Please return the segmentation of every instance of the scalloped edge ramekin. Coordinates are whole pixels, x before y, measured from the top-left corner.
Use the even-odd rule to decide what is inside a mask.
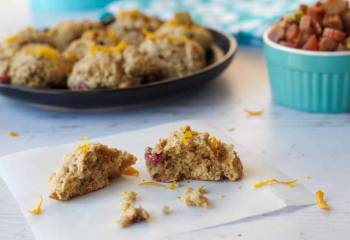
[[[326,113],[350,112],[350,52],[322,52],[308,51],[286,47],[273,42],[267,37],[271,29],[266,30],[263,36],[264,48],[264,52],[267,63],[272,93],[274,100],[283,105],[295,109],[309,112]]]

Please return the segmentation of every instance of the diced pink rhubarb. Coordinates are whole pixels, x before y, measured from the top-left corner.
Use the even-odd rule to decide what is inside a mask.
[[[330,28],[326,28],[325,30],[324,28],[323,37],[324,37],[328,38],[333,39],[339,42],[343,41],[346,37],[346,33]]]
[[[310,16],[309,16],[306,15],[302,16],[300,20],[299,27],[301,31],[307,31],[311,29],[311,20],[312,20]]]
[[[0,75],[0,83],[5,84],[9,84],[10,82],[10,77],[7,75]]]
[[[319,49],[317,37],[314,34],[313,37],[312,35],[304,45],[303,48],[305,50],[314,51],[318,51]]]
[[[161,156],[161,154],[152,154],[152,148],[148,147],[147,147],[145,151],[144,157],[146,161],[148,161],[154,164],[160,163],[162,159]]]
[[[325,0],[323,6],[324,4],[325,11],[330,14],[338,14],[344,11],[348,8],[348,2],[344,0]]]

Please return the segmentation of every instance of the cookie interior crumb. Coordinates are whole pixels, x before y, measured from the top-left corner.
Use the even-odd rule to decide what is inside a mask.
[[[132,202],[133,203],[136,201],[137,197],[137,193],[131,191],[129,192],[124,192],[123,195],[123,201],[121,205],[121,215],[119,220],[118,223],[120,227],[125,228],[135,223],[145,221],[150,218],[150,214],[144,209],[141,206],[137,207],[132,206]]]
[[[171,213],[172,211],[170,207],[165,205],[163,207],[162,205],[162,210],[163,214],[167,215]]]
[[[208,192],[204,186],[201,186],[196,189],[194,191],[192,187],[187,188],[183,195],[181,196],[181,200],[185,205],[190,206],[200,207],[204,208],[208,208],[212,205],[208,198],[204,195]]]
[[[243,169],[242,164],[232,144],[227,144],[223,142],[206,132],[199,132],[192,130],[190,126],[186,126],[177,131],[172,132],[168,138],[160,140],[153,148],[147,147],[145,153],[146,165],[150,176],[156,181],[169,182],[187,180],[204,180],[217,181],[226,180],[235,181],[239,180],[242,176]]]
[[[77,196],[80,196],[91,192],[96,191],[109,185],[112,180],[120,176],[125,169],[136,162],[136,157],[124,151],[119,150],[115,148],[111,148],[105,145],[97,143],[89,143],[78,146],[74,152],[66,155],[59,169],[57,170],[50,176],[49,183],[51,189],[51,193],[50,197],[54,199],[65,201]]]

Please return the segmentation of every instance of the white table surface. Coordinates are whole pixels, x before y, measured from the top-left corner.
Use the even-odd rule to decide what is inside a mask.
[[[314,206],[296,211],[285,211],[216,228],[184,235],[181,239],[206,239],[287,240],[304,239],[327,240],[331,239],[350,240],[350,114],[329,115],[304,113],[288,109],[274,103],[271,99],[265,62],[260,49],[241,48],[233,63],[223,75],[208,85],[194,91],[156,103],[129,108],[90,112],[58,112],[34,108],[24,104],[10,101],[0,96],[0,156],[34,147],[58,144],[74,141],[83,136],[96,137],[146,127],[177,120],[194,119],[205,119],[226,131],[230,128],[235,128],[235,132],[228,132],[237,141],[286,173],[293,178],[298,178],[310,191],[323,190],[333,209],[327,213]],[[34,240],[33,236],[8,189],[0,178],[0,240]],[[255,109],[265,108],[266,112],[262,117],[247,117],[243,111],[244,108]],[[9,138],[8,131],[18,131],[19,138]],[[4,32],[4,27],[0,28],[0,34]],[[142,239],[141,235],[134,239]],[[306,176],[311,176],[307,181]]]

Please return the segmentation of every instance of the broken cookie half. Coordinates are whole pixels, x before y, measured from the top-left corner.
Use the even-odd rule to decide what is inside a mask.
[[[105,187],[109,184],[111,180],[120,176],[126,168],[134,164],[137,160],[135,156],[124,151],[119,150],[115,148],[110,148],[105,145],[97,143],[91,143],[78,146],[74,152],[66,155],[59,169],[52,174],[49,179],[49,184],[51,191],[50,197],[54,199],[65,201],[77,196],[83,195],[100,189]]]
[[[156,180],[165,182],[187,180],[207,180],[216,181],[225,180],[236,181],[242,177],[243,168],[240,159],[234,149],[233,145],[224,143],[205,132],[201,132],[193,131],[188,125],[179,131],[175,131],[166,139],[160,139],[159,143],[153,148],[147,148],[145,154],[145,158],[148,171],[152,178]]]

